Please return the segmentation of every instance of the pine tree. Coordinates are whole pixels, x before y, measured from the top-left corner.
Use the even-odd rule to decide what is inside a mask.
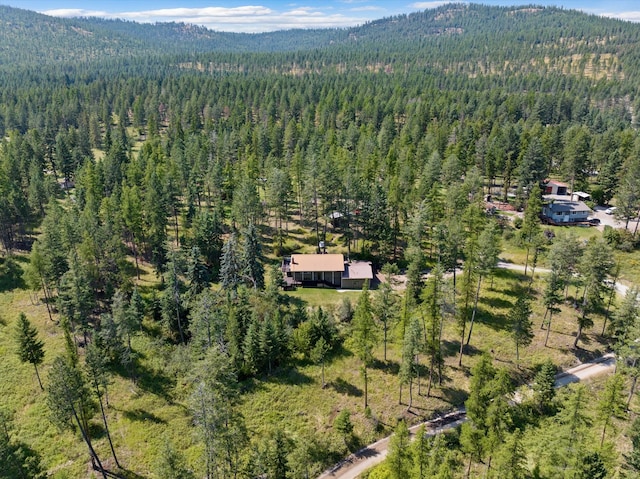
[[[241,274],[243,279],[247,280],[248,285],[256,289],[260,290],[264,289],[264,271],[261,242],[256,228],[253,223],[250,223],[244,232],[242,237]]]
[[[194,479],[195,477],[194,473],[188,468],[184,456],[178,451],[174,447],[169,441],[165,441],[156,460],[156,476],[160,479]]]
[[[91,407],[85,381],[80,371],[65,358],[57,357],[53,362],[49,375],[47,394],[47,404],[50,410],[52,421],[61,429],[71,429],[76,426],[88,448],[91,459],[94,464],[106,479],[107,475],[93,446],[90,435],[88,424],[88,417]]]
[[[375,317],[382,326],[383,334],[384,356],[384,361],[387,362],[387,338],[388,332],[394,320],[396,320],[398,315],[398,298],[396,294],[393,290],[390,282],[392,274],[394,274],[393,267],[387,264],[383,268],[382,272],[391,271],[387,276],[387,281],[381,283],[376,292],[373,301],[373,312]],[[397,273],[397,266],[395,270]]]
[[[525,479],[531,476],[526,466],[527,458],[526,453],[522,444],[522,432],[517,428],[506,440],[497,459],[498,464],[496,468],[498,477],[502,479]]]
[[[409,399],[408,408],[412,408],[413,392],[413,382],[418,373],[418,355],[421,349],[422,343],[422,328],[419,319],[414,316],[405,331],[403,346],[402,360],[399,371],[400,385],[400,404],[402,395],[402,387],[405,383],[409,385]]]
[[[477,285],[476,289],[473,309],[466,344],[468,345],[470,341],[476,315],[482,280],[485,276],[490,275],[497,265],[500,252],[500,245],[499,232],[495,223],[491,222],[486,225],[478,238],[477,247],[474,252],[475,256],[473,263],[474,272],[477,277]]]
[[[355,311],[352,326],[353,324],[352,340],[355,352],[362,364],[362,371],[364,379],[364,407],[368,408],[368,368],[373,361],[373,349],[377,342],[377,335],[376,326],[373,317],[367,281],[363,287]]]
[[[235,292],[237,289],[241,281],[241,265],[237,240],[235,233],[232,233],[228,239],[224,244],[222,250],[220,276],[221,285],[223,289]]]
[[[543,303],[546,308],[545,315],[541,327],[546,327],[545,344],[544,342],[545,347],[547,346],[549,335],[551,329],[553,314],[561,311],[558,307],[562,300],[561,292],[562,286],[561,278],[560,277],[556,270],[552,270],[550,274],[545,279],[545,288],[543,294]]]
[[[600,444],[601,448],[604,443],[606,435],[607,428],[612,425],[612,419],[622,417],[625,410],[625,403],[622,392],[624,385],[624,379],[622,375],[618,374],[614,374],[607,379],[604,390],[598,405],[598,419],[602,422],[603,426]]]
[[[38,382],[42,390],[44,390],[38,370],[38,365],[42,364],[44,357],[44,343],[37,338],[37,329],[31,325],[25,314],[21,312],[19,316],[16,331],[16,339],[18,346],[18,355],[21,362],[26,363],[30,363],[34,366]]]
[[[387,459],[386,459],[392,479],[404,479],[408,478],[411,464],[409,430],[405,422],[401,420],[396,427],[394,432],[389,442],[389,447]]]
[[[534,400],[537,408],[542,414],[550,411],[553,405],[553,400],[555,396],[555,376],[557,369],[551,360],[547,359],[542,365],[539,372],[535,376],[533,384],[534,396]]]
[[[533,337],[533,325],[530,318],[531,314],[530,300],[525,296],[520,295],[509,314],[509,323],[510,321],[512,335],[516,346],[516,365],[519,369],[520,347],[531,344]]]
[[[93,388],[94,393],[98,399],[101,414],[106,434],[114,460],[117,466],[121,467],[116,454],[109,429],[102,397],[107,395],[107,389],[108,381],[106,361],[102,351],[101,352],[95,343],[90,343],[87,348],[86,357],[86,372]]]

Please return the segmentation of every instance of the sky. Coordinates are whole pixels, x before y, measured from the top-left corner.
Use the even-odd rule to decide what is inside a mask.
[[[399,14],[436,7],[449,2],[441,1],[397,0],[0,0],[0,4],[37,11],[49,15],[64,17],[89,16],[124,19],[139,22],[180,22],[202,25],[213,30],[253,33],[296,28],[341,28],[362,24],[368,21]],[[477,0],[477,3],[500,6],[533,4],[558,6],[569,9],[578,9],[589,13],[640,22],[640,0]]]

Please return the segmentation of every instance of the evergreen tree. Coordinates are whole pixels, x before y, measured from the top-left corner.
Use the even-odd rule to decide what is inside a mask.
[[[603,300],[604,282],[613,267],[613,258],[611,249],[604,240],[598,240],[591,238],[587,243],[585,250],[580,262],[579,268],[584,288],[580,304],[581,310],[581,314],[577,317],[578,329],[574,342],[574,347],[576,347],[584,329],[590,328],[593,324],[592,314],[602,307]]]
[[[486,276],[492,273],[493,269],[497,266],[500,249],[499,232],[495,223],[491,222],[486,225],[478,238],[477,248],[471,254],[475,255],[472,266],[477,277],[477,283],[473,309],[466,344],[469,344],[475,320],[482,280]]]
[[[237,379],[228,356],[216,346],[208,350],[204,358],[195,368],[196,386],[191,398],[191,408],[205,447],[206,478],[224,477],[235,478],[240,474],[240,460],[241,454],[247,442],[247,434],[244,424],[244,419],[237,410],[239,398]]]
[[[561,292],[562,284],[560,276],[556,270],[552,270],[545,278],[545,288],[543,292],[543,303],[546,308],[541,327],[546,327],[545,342],[545,347],[547,346],[549,335],[551,329],[553,314],[561,311],[558,307],[562,300]]]
[[[242,237],[241,274],[250,287],[260,290],[264,289],[264,270],[262,254],[262,248],[258,232],[253,223],[249,223]]]
[[[42,364],[44,357],[44,343],[38,339],[36,328],[32,326],[25,314],[21,312],[19,316],[16,331],[16,340],[18,347],[18,355],[21,362],[25,363],[29,363],[33,365],[35,369],[37,379],[41,389],[44,390],[38,370],[38,365]]]
[[[107,395],[107,389],[108,381],[106,361],[102,351],[101,352],[95,343],[90,343],[87,348],[86,357],[86,371],[94,393],[98,399],[101,414],[108,442],[115,462],[118,467],[121,467],[117,457],[109,429],[105,410],[102,397]]]
[[[221,287],[226,290],[236,291],[241,281],[241,265],[236,234],[233,232],[224,244],[222,250],[220,276]]]
[[[404,384],[409,384],[409,399],[408,408],[412,408],[413,394],[413,381],[418,375],[418,369],[419,367],[418,358],[422,345],[422,328],[419,320],[416,316],[412,317],[408,326],[405,331],[405,335],[403,345],[402,360],[399,371],[400,387],[400,403],[402,403],[402,388]]]
[[[368,408],[368,368],[373,361],[373,349],[378,341],[376,327],[373,317],[369,291],[368,282],[364,285],[356,306],[353,321],[352,341],[355,352],[357,356],[361,361],[364,380],[364,407]]]
[[[393,273],[397,274],[398,269],[395,265],[395,272],[393,266],[387,264],[383,267],[382,271],[387,274],[387,280],[379,285],[378,289],[374,295],[372,307],[374,316],[382,326],[383,334],[384,356],[384,361],[387,362],[387,338],[388,332],[392,325],[393,321],[397,319],[398,313],[398,298],[392,287],[391,280]]]
[[[531,343],[534,336],[533,331],[533,325],[530,318],[531,314],[530,300],[525,296],[519,296],[515,304],[509,314],[509,319],[511,326],[511,331],[516,347],[516,365],[519,369],[520,347],[527,346]]]
[[[47,394],[47,404],[50,410],[52,420],[60,429],[68,429],[76,426],[89,450],[90,456],[94,465],[101,473],[105,479],[108,477],[93,446],[88,425],[88,419],[91,404],[89,400],[89,396],[83,376],[79,370],[62,357],[56,357],[53,363],[49,375]]]
[[[387,458],[387,462],[391,475],[391,479],[403,479],[408,478],[411,465],[409,429],[404,421],[399,421],[389,442],[389,448]]]
[[[508,437],[500,451],[497,461],[496,473],[498,478],[511,479],[525,479],[531,476],[526,466],[527,459],[525,451],[522,444],[522,432],[517,428],[515,432]]]
[[[551,360],[547,359],[542,365],[539,372],[535,376],[533,385],[534,395],[534,402],[538,410],[542,413],[547,413],[551,411],[556,390],[555,387],[555,376],[557,369]]]
[[[529,193],[529,197],[528,199],[521,231],[522,236],[522,240],[525,246],[526,250],[525,269],[524,274],[526,276],[529,263],[530,249],[535,246],[536,240],[540,233],[540,216],[542,212],[542,208],[541,191],[539,185],[536,183]]]
[[[155,468],[158,479],[194,479],[195,476],[192,470],[188,468],[184,456],[178,451],[174,447],[170,442],[165,440],[156,460],[156,464]]]
[[[601,436],[600,447],[604,444],[607,428],[612,425],[612,419],[622,417],[625,410],[625,402],[623,398],[622,392],[624,385],[624,378],[619,374],[614,374],[606,380],[604,391],[598,404],[598,418],[602,423],[603,427]]]

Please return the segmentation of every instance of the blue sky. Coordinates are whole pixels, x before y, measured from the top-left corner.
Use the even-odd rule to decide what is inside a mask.
[[[184,0],[0,0],[0,3],[57,16],[96,16],[108,18],[120,18],[141,22],[160,22],[177,21],[202,25],[217,31],[258,32],[297,28],[347,27],[388,16],[436,7],[448,2],[440,1],[398,0]],[[523,5],[533,3],[537,5],[552,5],[581,10],[586,12],[634,21],[640,21],[640,2],[636,0],[524,0],[485,0],[477,2],[493,5]]]

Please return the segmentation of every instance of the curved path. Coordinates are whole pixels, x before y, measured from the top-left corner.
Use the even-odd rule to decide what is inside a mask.
[[[369,445],[345,459],[320,475],[317,479],[356,479],[361,473],[383,461],[387,455],[390,437],[389,436]],[[610,353],[590,362],[582,364],[556,375],[556,387],[562,387],[574,382],[577,382],[600,375],[613,372],[615,368],[615,356]],[[426,426],[428,434],[433,435],[438,434],[446,430],[454,428],[466,421],[466,413],[463,407],[442,417],[421,423]],[[415,434],[421,424],[410,427],[410,434]]]

